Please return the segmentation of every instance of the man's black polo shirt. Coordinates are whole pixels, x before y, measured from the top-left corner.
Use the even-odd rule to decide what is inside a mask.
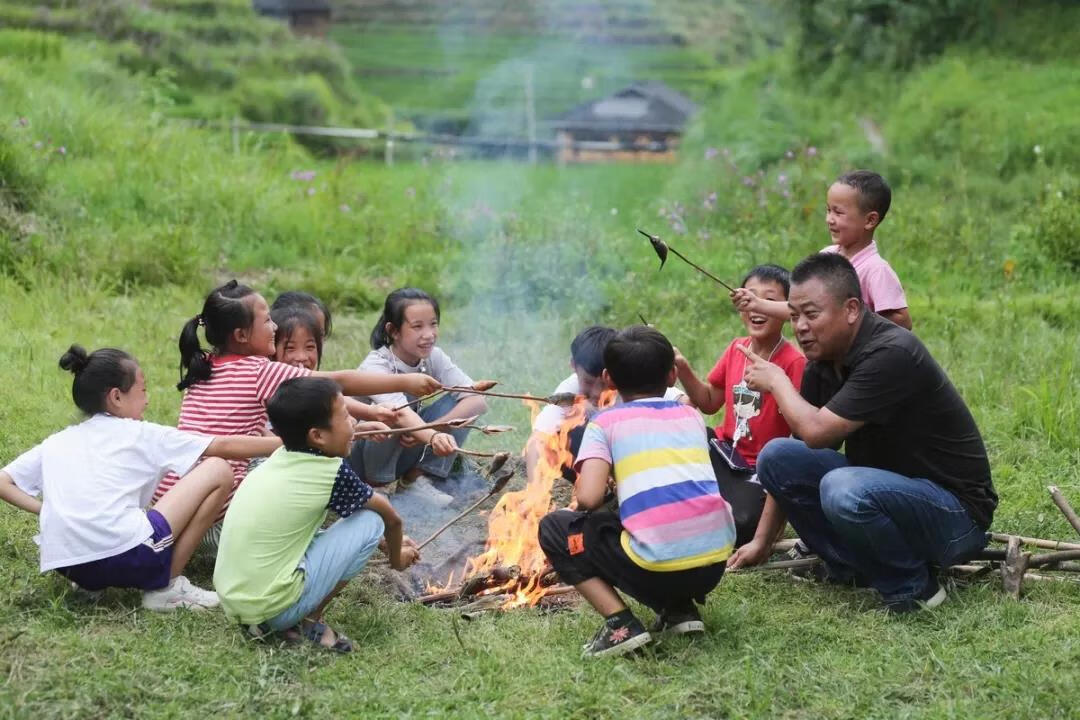
[[[989,527],[998,499],[993,487],[985,447],[973,417],[952,383],[916,336],[873,312],[864,311],[861,325],[843,361],[839,376],[831,363],[807,362],[800,392],[807,401],[818,407],[825,407],[842,418],[866,423],[845,440],[845,453],[851,465],[885,469],[908,477],[929,479],[953,493],[980,527]]]

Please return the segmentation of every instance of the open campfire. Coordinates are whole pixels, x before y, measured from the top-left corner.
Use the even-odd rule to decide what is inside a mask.
[[[525,451],[536,453],[537,461],[523,488],[503,494],[487,516],[487,535],[482,551],[467,557],[460,571],[452,571],[448,577],[434,580],[417,600],[428,605],[463,605],[462,610],[509,609],[526,606],[551,608],[575,602],[577,597],[572,588],[565,586],[547,563],[538,541],[538,528],[541,519],[553,509],[553,491],[562,474],[564,465],[572,462],[567,435],[585,421],[585,400],[579,396],[566,411],[566,416],[557,434],[548,436]],[[540,407],[535,401],[527,400],[535,416]]]

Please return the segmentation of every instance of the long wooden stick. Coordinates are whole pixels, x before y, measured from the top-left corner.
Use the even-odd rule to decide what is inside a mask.
[[[1045,539],[1011,535],[1002,533],[991,533],[991,539],[996,542],[1004,543],[1008,543],[1011,537],[1017,537],[1022,544],[1049,550],[1080,550],[1080,544],[1062,541],[1050,540]]]
[[[525,400],[534,400],[538,403],[547,403],[550,405],[560,405],[565,406],[572,405],[576,396],[571,393],[558,393],[554,395],[545,395],[543,398],[536,395],[530,395],[519,393],[500,393],[490,390],[476,390],[472,388],[461,388],[457,385],[442,389],[450,392],[459,393],[463,393],[469,395],[485,395],[488,397],[508,397],[512,399]]]
[[[460,418],[430,423],[404,428],[391,428],[387,430],[376,430],[355,432],[353,438],[359,438],[377,435],[388,435],[392,436],[397,435],[407,434],[427,429],[446,428],[457,428],[468,424],[476,420],[478,416],[473,416],[465,418]]]
[[[815,566],[822,561],[816,557],[802,559],[778,561],[765,563],[753,566],[746,566],[727,571],[734,573],[746,571],[760,571],[785,570],[807,568]]]
[[[514,473],[512,470],[506,472],[497,478],[490,491],[455,517],[446,523],[425,540],[417,546],[418,550],[423,548],[434,540],[446,530],[488,500],[497,494],[504,488]]]
[[[403,404],[396,407],[392,408],[395,412],[418,404],[426,400],[436,397],[446,391],[444,387],[440,389],[417,398],[409,402]]]
[[[1053,501],[1065,516],[1067,520],[1077,533],[1080,534],[1080,518],[1056,486],[1049,486],[1048,489]]]

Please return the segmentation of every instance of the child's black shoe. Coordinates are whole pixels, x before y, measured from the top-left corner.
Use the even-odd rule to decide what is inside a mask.
[[[667,633],[679,635],[692,634],[699,634],[705,632],[705,625],[695,605],[691,602],[685,607],[667,609],[659,613],[650,629],[650,633]]]
[[[590,643],[584,646],[582,658],[591,658],[624,654],[635,650],[651,642],[652,637],[636,617],[631,616],[629,620],[612,627],[606,622],[600,628]]]

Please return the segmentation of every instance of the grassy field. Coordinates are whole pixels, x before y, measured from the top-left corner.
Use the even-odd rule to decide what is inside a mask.
[[[544,393],[565,375],[568,341],[586,323],[630,324],[644,313],[704,372],[740,326],[725,297],[674,259],[662,270],[634,227],[650,228],[721,276],[735,280],[758,261],[791,264],[828,242],[821,215],[825,188],[839,170],[864,163],[884,170],[896,192],[879,241],[907,289],[916,331],[965,396],[986,439],[1001,504],[993,529],[1066,539],[1072,532],[1045,493],[1052,482],[1080,504],[1080,264],[1076,103],[1080,66],[1074,54],[1052,51],[1069,15],[1041,27],[1027,14],[989,51],[959,46],[904,73],[872,70],[807,79],[793,71],[785,51],[743,67],[714,69],[715,86],[676,166],[565,167],[428,161],[389,168],[347,158],[320,161],[284,138],[232,138],[168,122],[159,78],[131,74],[100,43],[76,37],[0,31],[0,323],[7,335],[0,347],[0,465],[77,418],[58,358],[70,342],[128,348],[148,374],[152,421],[176,422],[177,332],[216,281],[237,275],[269,295],[297,286],[323,295],[337,314],[325,366],[352,367],[362,357],[376,306],[388,290],[408,282],[431,289],[444,302],[443,345],[468,371],[518,389]],[[332,608],[329,619],[360,645],[354,657],[249,644],[217,613],[158,616],[140,610],[136,593],[112,591],[96,605],[73,596],[57,576],[37,574],[33,518],[0,506],[0,717],[362,716],[367,717],[903,717],[1072,718],[1080,704],[1080,586],[1030,583],[1020,603],[1006,599],[995,579],[959,589],[935,612],[897,619],[881,614],[872,595],[750,574],[725,578],[704,609],[710,633],[698,643],[667,641],[640,659],[584,664],[576,656],[597,622],[587,609],[552,615],[524,611],[467,622],[450,613],[392,602],[364,578]],[[523,428],[512,439],[477,438],[476,447],[520,448],[528,418],[522,405],[494,404],[489,418]],[[192,568],[192,580],[208,584],[213,567],[203,559]],[[885,138],[884,153],[873,145],[867,126]]]

